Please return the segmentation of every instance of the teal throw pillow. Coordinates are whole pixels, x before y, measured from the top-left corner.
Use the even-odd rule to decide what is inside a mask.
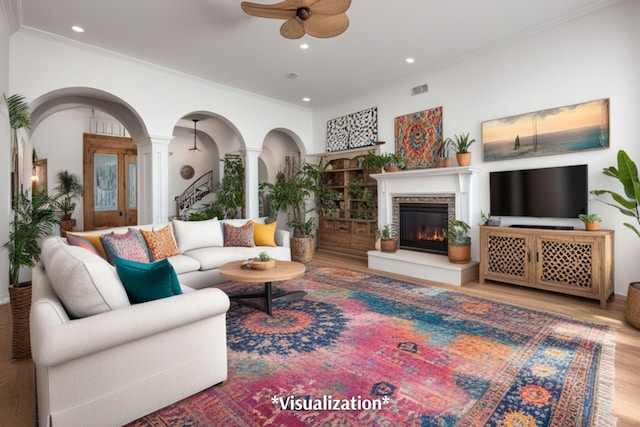
[[[167,259],[163,259],[159,261],[151,263],[143,263],[116,257],[116,270],[131,303],[135,304],[182,294],[181,287],[174,269]]]

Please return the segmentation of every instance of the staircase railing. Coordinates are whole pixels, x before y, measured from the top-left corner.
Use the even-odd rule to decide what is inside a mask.
[[[214,187],[213,178],[213,171],[209,171],[198,178],[181,194],[175,197],[177,216],[181,219],[186,219],[187,212],[194,204],[212,192]]]

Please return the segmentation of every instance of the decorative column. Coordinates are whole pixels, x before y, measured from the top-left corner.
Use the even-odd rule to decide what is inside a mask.
[[[135,140],[138,150],[137,160],[138,210],[138,224],[155,224],[167,222],[168,218],[168,147],[173,137],[151,136]]]
[[[259,175],[258,158],[261,152],[261,149],[250,148],[246,148],[243,152],[245,160],[245,215],[247,218],[256,219],[259,217]]]

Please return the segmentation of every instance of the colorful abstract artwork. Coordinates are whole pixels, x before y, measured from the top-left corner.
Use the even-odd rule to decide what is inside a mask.
[[[327,151],[332,152],[375,145],[378,138],[377,113],[377,107],[373,107],[365,110],[333,119],[327,122]]]
[[[531,157],[587,150],[609,148],[609,98],[594,101],[544,110],[487,121],[482,124],[484,161],[502,160],[523,157]]]
[[[395,124],[396,153],[405,159],[406,169],[419,169],[436,167],[438,156],[438,149],[441,143],[443,137],[442,124],[442,107],[435,108],[397,117],[396,117]]]

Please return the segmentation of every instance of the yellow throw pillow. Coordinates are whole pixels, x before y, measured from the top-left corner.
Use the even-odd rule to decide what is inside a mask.
[[[99,254],[102,258],[107,259],[107,257],[100,238],[100,235],[96,235],[84,234],[78,235],[74,234],[74,236],[85,238],[87,240],[96,248]],[[66,233],[69,234],[73,234],[71,233]]]
[[[278,222],[274,222],[270,224],[262,224],[252,221],[248,221],[254,225],[254,244],[257,246],[277,246],[275,240],[275,234],[277,223]]]

